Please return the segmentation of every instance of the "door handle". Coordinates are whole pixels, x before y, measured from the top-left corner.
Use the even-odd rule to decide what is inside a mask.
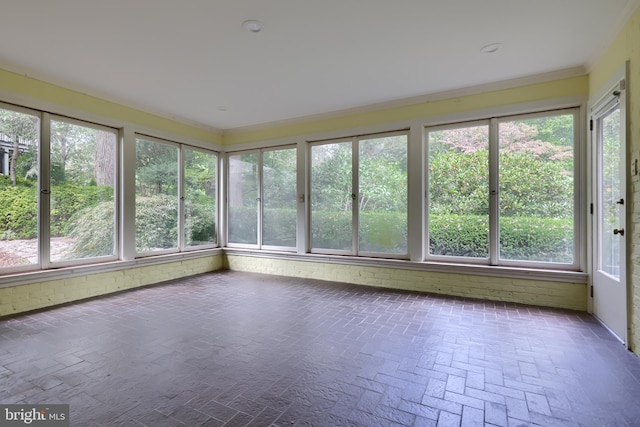
[[[614,229],[613,232],[614,235],[618,235],[619,234],[620,236],[624,236],[624,229]]]

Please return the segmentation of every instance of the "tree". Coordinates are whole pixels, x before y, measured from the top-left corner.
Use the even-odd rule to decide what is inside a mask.
[[[110,132],[102,131],[96,131],[95,134],[96,139],[94,161],[95,167],[94,171],[95,175],[95,181],[97,185],[111,186],[111,187],[115,186],[115,175],[116,147],[115,134]]]
[[[39,119],[35,116],[8,110],[0,109],[0,136],[12,143],[12,148],[9,166],[9,173],[12,185],[15,186],[17,182],[17,178],[18,160],[20,156],[22,147],[37,144]]]

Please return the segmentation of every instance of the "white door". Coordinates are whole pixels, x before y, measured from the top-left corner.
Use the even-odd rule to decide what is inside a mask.
[[[624,90],[614,90],[609,98],[604,100],[599,107],[595,109],[592,115],[592,140],[594,144],[593,163],[595,167],[594,196],[594,240],[593,309],[593,314],[623,342],[627,343],[627,295],[626,272],[626,237],[628,232],[625,228],[626,221],[625,142],[625,123]],[[624,79],[619,87],[624,89]]]

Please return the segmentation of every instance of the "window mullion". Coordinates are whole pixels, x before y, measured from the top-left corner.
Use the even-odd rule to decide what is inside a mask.
[[[257,207],[257,242],[258,248],[262,249],[263,241],[263,235],[262,231],[263,215],[264,193],[263,188],[263,174],[264,164],[263,162],[264,150],[259,150],[258,154],[258,158],[257,191],[258,196],[257,201],[258,206]]]
[[[490,120],[489,137],[489,215],[489,265],[497,265],[499,258],[499,191],[499,135],[498,130],[499,124],[498,119],[494,118]]]
[[[360,201],[359,176],[359,139],[355,137],[352,141],[352,216],[353,238],[353,246],[352,251],[353,255],[359,255],[359,205]]]
[[[186,245],[185,232],[185,193],[184,189],[185,177],[185,154],[184,156],[185,146],[181,144],[177,154],[178,158],[177,160],[178,174],[178,247],[180,251],[184,250]]]
[[[50,204],[51,184],[50,180],[51,150],[51,134],[50,130],[51,118],[49,113],[43,113],[41,121],[39,161],[40,173],[39,184],[39,260],[42,269],[49,269],[50,261]]]

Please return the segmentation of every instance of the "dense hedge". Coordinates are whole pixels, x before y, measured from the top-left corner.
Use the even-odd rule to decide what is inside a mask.
[[[501,258],[509,259],[555,262],[573,262],[573,224],[571,219],[550,219],[531,217],[502,217],[500,223]],[[464,215],[436,215],[430,217],[430,253],[436,255],[477,257],[488,258],[488,216]],[[406,215],[398,213],[381,213],[363,212],[360,216],[360,251],[407,253]],[[316,248],[351,250],[352,246],[352,228],[351,213],[344,211],[315,211],[311,222],[312,246]],[[287,246],[295,246],[295,227],[296,211],[291,209],[265,209],[264,244]],[[229,225],[233,243],[256,243],[256,209],[235,207]]]
[[[82,257],[112,254],[113,230],[112,189],[108,187],[66,185],[53,187],[52,208],[52,235],[66,235],[75,239],[74,253]],[[501,217],[500,222],[501,257],[505,259],[562,262],[573,262],[573,219],[549,219],[533,217]],[[488,256],[488,221],[485,215],[432,215],[429,220],[430,235],[429,248],[431,255],[453,255],[484,258]],[[136,240],[138,251],[174,246],[177,241],[177,205],[175,196],[158,195],[153,197],[139,197],[136,201]],[[0,221],[1,239],[28,239],[37,237],[37,194],[35,185],[23,183],[17,186],[0,186]],[[360,219],[360,251],[405,253],[407,245],[406,226],[406,215],[397,213],[381,213],[361,212]],[[318,248],[352,249],[352,230],[351,213],[343,211],[314,212],[311,225],[312,246]],[[296,211],[292,209],[264,209],[263,244],[294,247],[296,240]],[[216,241],[215,207],[208,198],[187,203],[187,210],[190,214],[186,223],[187,244]],[[232,242],[255,243],[257,222],[255,209],[234,207],[229,226]]]
[[[0,228],[2,232],[0,239],[30,239],[37,237],[38,209],[38,197],[36,185],[28,182],[24,182],[17,186],[5,185],[0,185]],[[94,206],[102,201],[113,199],[113,189],[109,187],[64,185],[52,187],[51,204],[51,236],[67,235],[68,226],[72,217],[85,208]]]
[[[501,258],[508,259],[554,262],[573,262],[573,221],[569,219],[555,219],[531,217],[501,217],[500,222],[500,234]],[[484,216],[462,215],[440,215],[430,217],[430,253],[436,255],[452,255],[484,258],[488,256],[488,218]]]

